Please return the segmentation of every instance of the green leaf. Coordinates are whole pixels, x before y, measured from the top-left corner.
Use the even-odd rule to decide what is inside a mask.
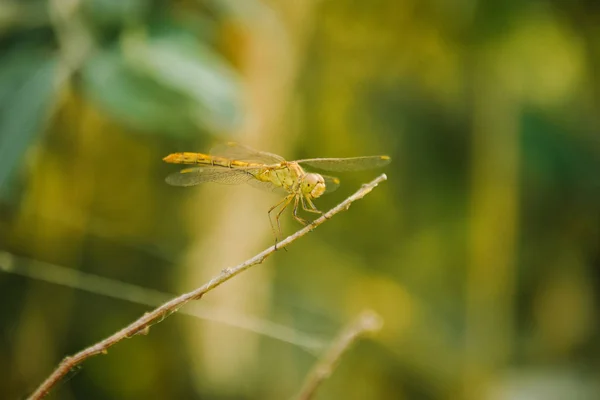
[[[127,66],[120,52],[114,49],[98,52],[84,67],[82,73],[83,91],[95,102],[115,119],[132,128],[151,133],[164,133],[174,135],[187,135],[195,130],[191,117],[189,100],[180,94],[161,85],[152,80],[137,73]]]
[[[11,177],[26,151],[40,132],[43,124],[48,116],[48,110],[52,103],[55,90],[55,74],[57,62],[39,50],[35,49],[20,49],[14,51],[0,60],[0,196],[5,198]]]
[[[238,77],[226,61],[210,48],[191,36],[185,36],[174,32],[146,39],[131,35],[125,39],[125,49],[127,53],[127,59],[132,67],[163,85],[175,91],[184,95],[192,101],[192,118],[200,125],[213,130],[233,130],[241,123],[242,110]]]

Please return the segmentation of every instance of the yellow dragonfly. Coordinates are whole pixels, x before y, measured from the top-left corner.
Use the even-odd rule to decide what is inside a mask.
[[[246,183],[264,190],[282,192],[286,197],[268,210],[269,220],[276,237],[278,237],[270,214],[280,206],[275,218],[279,232],[281,233],[280,217],[284,210],[293,202],[293,218],[305,226],[309,222],[298,215],[299,204],[307,212],[322,214],[315,206],[312,200],[337,189],[340,183],[338,178],[305,171],[303,166],[337,172],[362,170],[384,166],[392,160],[386,155],[346,158],[317,158],[289,161],[275,154],[256,150],[240,144],[229,142],[211,149],[210,154],[187,152],[173,153],[163,158],[166,163],[200,165],[200,167],[185,168],[166,177],[166,183],[176,186],[192,186],[207,182],[213,182],[225,184],[237,184]]]

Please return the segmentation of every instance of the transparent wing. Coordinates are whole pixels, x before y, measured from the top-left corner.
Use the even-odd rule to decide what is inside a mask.
[[[325,194],[328,194],[333,192],[338,189],[339,185],[340,185],[340,181],[338,178],[330,176],[322,175],[320,175],[324,178],[326,189]]]
[[[256,162],[268,164],[278,164],[286,160],[283,158],[275,154],[256,150],[246,146],[233,142],[227,142],[229,143],[220,144],[212,148],[210,152],[211,155],[219,156],[229,158],[233,160],[252,162]]]
[[[200,167],[198,168],[187,168],[167,176],[166,181],[169,184],[175,186],[192,186],[207,182],[213,182],[225,184],[242,184],[255,179],[248,169],[239,170],[241,169],[214,168],[210,167]]]
[[[287,194],[287,192],[282,187],[278,186],[275,185],[270,182],[266,182],[255,179],[251,179],[246,182],[247,183],[251,186],[255,188],[259,189],[263,191],[281,194]]]
[[[317,158],[300,160],[296,161],[297,163],[310,166],[319,169],[337,172],[350,171],[357,171],[381,167],[388,164],[391,160],[389,156],[367,156],[365,157],[343,158]]]

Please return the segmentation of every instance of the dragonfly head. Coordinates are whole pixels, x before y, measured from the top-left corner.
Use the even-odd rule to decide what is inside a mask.
[[[301,190],[303,194],[310,196],[310,198],[317,198],[321,196],[325,192],[326,188],[324,178],[320,174],[312,173],[307,173],[304,177],[301,184]]]

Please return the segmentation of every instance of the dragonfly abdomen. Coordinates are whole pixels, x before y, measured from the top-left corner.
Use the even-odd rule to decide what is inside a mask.
[[[228,158],[208,155],[207,154],[188,152],[182,152],[178,153],[173,153],[162,159],[167,163],[184,164],[195,164],[217,166],[230,168],[235,167],[248,167],[252,164],[246,162],[234,160]]]

